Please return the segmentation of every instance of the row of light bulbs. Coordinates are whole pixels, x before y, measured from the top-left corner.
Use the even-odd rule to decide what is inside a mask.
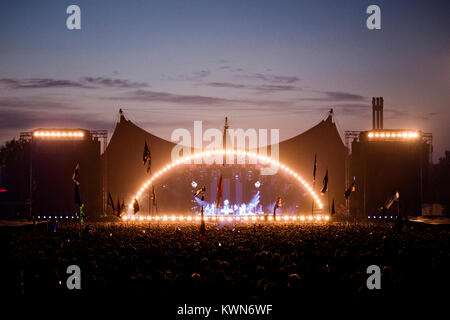
[[[411,139],[418,138],[420,134],[416,131],[405,131],[403,132],[369,132],[368,135],[369,138],[400,138]]]
[[[273,165],[280,168],[289,174],[294,178],[298,180],[303,186],[309,192],[320,209],[324,207],[318,196],[309,184],[299,175],[288,167],[269,157],[264,156],[242,150],[210,150],[212,151],[207,151],[180,158],[180,159],[171,163],[162,169],[157,172],[148,180],[143,185],[130,201],[129,209],[133,209],[133,204],[135,199],[139,200],[142,194],[153,182],[156,179],[169,170],[176,166],[186,163],[190,163],[192,160],[205,157],[220,155],[244,155],[250,158],[256,158],[262,163]]]
[[[36,137],[82,137],[84,136],[84,132],[82,131],[57,131],[53,130],[51,131],[36,131],[32,134]]]
[[[327,221],[331,218],[326,215],[315,215],[303,216],[305,215],[297,216],[281,216],[279,215],[274,218],[273,216],[260,216],[252,215],[254,216],[204,216],[204,221],[215,221],[226,222],[224,221],[233,222],[231,221],[240,222],[246,222],[265,221],[267,217],[268,221],[288,221]],[[201,216],[184,216],[180,215],[166,216],[138,216],[140,217],[132,216],[128,216],[126,215],[122,217],[122,220],[127,221],[129,220],[134,221],[161,221],[166,222],[185,221],[189,222],[196,221],[201,221]]]

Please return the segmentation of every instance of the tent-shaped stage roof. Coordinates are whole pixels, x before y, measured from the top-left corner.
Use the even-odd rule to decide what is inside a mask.
[[[317,165],[315,189],[319,193],[323,184],[323,179],[328,168],[329,181],[328,186],[330,202],[334,198],[337,205],[344,204],[345,180],[345,166],[347,154],[347,149],[343,143],[331,115],[310,129],[294,137],[280,143],[280,161],[301,174],[308,181],[312,182],[313,178],[314,157],[317,153]],[[323,200],[324,205],[328,203],[328,194]]]
[[[148,175],[142,161],[143,146],[146,141],[150,147],[152,159],[152,172],[158,171],[170,162],[172,150],[175,144],[153,135],[137,126],[121,115],[120,120],[117,124],[111,139],[105,152],[102,156],[103,180],[105,199],[107,193],[111,192],[113,199],[128,200],[141,187],[142,183],[148,179]],[[279,147],[280,153],[280,161],[299,173],[308,181],[312,182],[314,157],[316,153],[318,166],[316,180],[316,190],[321,191],[323,177],[328,168],[329,174],[329,183],[330,199],[334,198],[337,204],[344,202],[345,176],[345,164],[347,151],[339,135],[337,128],[331,116],[305,132],[280,143]],[[323,203],[328,204],[328,196],[323,199]]]

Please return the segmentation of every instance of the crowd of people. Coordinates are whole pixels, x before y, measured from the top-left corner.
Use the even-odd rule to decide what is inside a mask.
[[[292,224],[277,223],[243,224],[220,228],[215,224],[206,224],[205,238],[199,240],[200,223],[95,223],[82,225],[66,222],[56,227],[4,233],[0,235],[2,250],[6,258],[2,263],[8,274],[5,290],[18,296],[102,296],[117,299],[121,297],[147,297],[156,301],[200,302],[205,303],[223,302],[262,303],[274,301],[295,302],[299,299],[376,298],[417,297],[435,292],[448,281],[450,268],[449,245],[449,232],[446,228],[409,226],[399,230],[391,223],[368,224],[364,223]],[[80,265],[82,290],[68,290],[66,286],[66,270],[69,265]],[[368,290],[366,283],[369,276],[366,271],[371,264],[381,267],[381,290]]]

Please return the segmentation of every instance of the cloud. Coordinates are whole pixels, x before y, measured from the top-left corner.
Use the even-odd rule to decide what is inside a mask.
[[[351,93],[347,92],[329,91],[315,91],[322,95],[322,97],[318,97],[302,98],[298,99],[301,101],[307,101],[326,102],[347,101],[368,101],[368,98],[361,95]]]
[[[93,129],[101,129],[110,127],[111,123],[100,118],[98,114],[92,114],[87,117],[86,113],[81,114],[78,112],[68,112],[67,109],[62,112],[54,112],[47,110],[43,110],[43,107],[38,109],[18,112],[14,110],[2,110],[2,117],[0,117],[0,131],[8,131],[12,129],[19,131],[22,130],[29,130],[41,127],[81,127]]]
[[[340,104],[334,105],[332,106],[334,110],[339,114],[337,115],[348,116],[362,117],[365,116],[370,115],[371,111],[371,107],[370,104],[359,104],[355,103],[357,104]]]
[[[300,80],[300,78],[293,76],[275,75],[259,73],[256,73],[252,74],[242,75],[238,77],[242,77],[250,79],[255,79],[266,82],[273,83],[291,84]]]
[[[324,91],[323,94],[325,94],[328,98],[332,100],[343,101],[363,101],[367,100],[367,98],[361,95],[354,94],[346,92],[328,91]]]
[[[49,110],[56,111],[63,108],[67,108],[65,104],[55,101],[43,98],[40,96],[30,96],[32,97],[18,98],[8,97],[4,97],[0,98],[0,108],[3,114],[4,110],[26,111],[30,110],[34,110],[38,108],[42,108],[45,110]],[[74,107],[73,110],[77,110]]]
[[[229,65],[224,65],[219,67],[220,70],[227,70],[231,72],[244,72],[244,69],[239,67],[240,68],[236,68]]]
[[[261,93],[263,92],[265,93],[269,93],[283,91],[289,91],[298,90],[300,89],[296,87],[291,85],[248,85],[226,82],[211,82],[206,84],[207,86],[223,88],[240,89],[244,89],[257,91]]]
[[[150,86],[144,82],[135,82],[123,79],[99,77],[83,77],[77,81],[46,78],[32,78],[22,79],[6,78],[0,79],[0,84],[4,85],[10,88],[17,89],[35,89],[58,88],[72,88],[93,89],[101,87],[116,88],[140,88]]]
[[[31,89],[54,88],[79,88],[90,89],[95,87],[86,84],[79,81],[61,80],[46,78],[36,78],[20,79],[4,78],[0,79],[0,83],[8,87],[16,89]]]
[[[237,102],[237,100],[226,99],[222,98],[205,96],[195,95],[183,95],[164,92],[153,91],[147,90],[136,90],[123,96],[112,98],[112,100],[129,100],[147,102],[163,102],[181,104],[186,104],[215,105],[233,102]]]
[[[129,80],[99,77],[85,77],[81,79],[82,84],[83,83],[87,83],[88,84],[106,87],[127,88],[141,88],[150,86],[147,83],[143,82],[134,82]]]
[[[199,70],[201,71],[196,71],[190,74],[179,75],[175,77],[169,76],[164,76],[165,81],[166,80],[175,81],[200,81],[205,78],[210,76],[211,75],[211,71],[207,70]]]
[[[248,88],[248,86],[241,84],[232,83],[224,82],[211,82],[206,84],[207,86],[223,88],[230,88],[243,89]]]

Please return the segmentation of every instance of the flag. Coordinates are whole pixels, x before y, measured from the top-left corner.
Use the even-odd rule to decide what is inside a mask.
[[[121,211],[120,201],[118,199],[116,209],[114,211],[114,215],[118,217],[120,217]]]
[[[316,179],[317,163],[317,153],[315,153],[314,163],[313,172],[313,181],[314,183]]]
[[[80,184],[79,179],[79,164],[78,162],[74,170],[72,177],[73,182],[78,185]]]
[[[332,215],[336,214],[335,207],[335,203],[334,198],[332,201],[331,210],[330,214]]]
[[[125,204],[123,199],[121,206],[121,210],[119,211],[124,212],[125,210]]]
[[[157,198],[154,186],[152,184],[152,197],[151,195],[152,201],[152,205],[156,207],[157,207]]]
[[[139,204],[137,199],[135,197],[133,205],[134,213],[136,214],[140,209]]]
[[[328,188],[328,170],[327,168],[326,174],[323,180],[323,187],[321,191],[322,194],[325,194],[327,192]]]
[[[344,195],[346,200],[347,199],[350,197],[351,193],[355,191],[356,190],[355,185],[355,180],[353,180],[352,184],[350,186],[345,192]]]
[[[82,207],[83,203],[80,196],[79,185],[80,185],[79,178],[79,163],[77,163],[72,176],[72,179],[74,183],[74,196],[75,202],[78,206]]]
[[[225,122],[223,134],[223,143],[222,147],[225,151],[223,155],[223,166],[225,166],[226,162],[226,151],[228,148],[227,144],[227,140],[228,120],[226,116],[225,121]]]
[[[147,164],[147,172],[150,172],[151,170],[151,154],[150,149],[147,144],[147,142],[145,142],[143,154],[143,163],[144,165]]]
[[[218,183],[217,189],[216,204],[216,209],[218,209],[220,205],[220,201],[222,197],[223,193],[223,181],[222,176],[221,174]]]
[[[275,217],[276,214],[276,210],[281,207],[282,207],[282,201],[281,197],[279,197],[276,202],[274,206],[274,211],[273,213]]]
[[[108,196],[107,205],[113,209],[113,211],[115,210],[115,206],[111,195],[109,191],[108,194]]]

